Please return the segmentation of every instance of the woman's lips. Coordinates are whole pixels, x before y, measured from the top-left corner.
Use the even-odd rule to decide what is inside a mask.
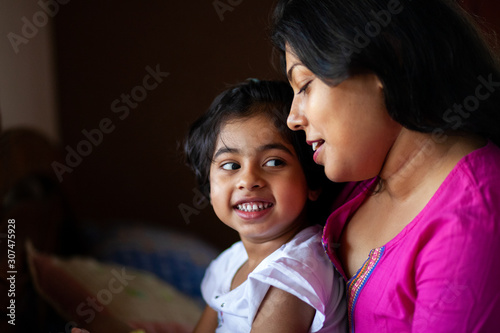
[[[308,145],[309,143],[311,145],[314,152],[313,157],[315,163],[319,164],[318,160],[318,156],[321,150],[321,148],[325,141],[323,140],[317,140],[315,141],[308,141]]]
[[[313,155],[313,159],[316,164],[320,164],[319,159],[318,157],[320,152],[322,151],[320,150],[322,149],[318,148]]]

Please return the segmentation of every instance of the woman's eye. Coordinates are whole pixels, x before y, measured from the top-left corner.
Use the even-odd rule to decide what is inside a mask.
[[[273,159],[266,162],[265,165],[271,167],[275,167],[280,166],[285,164],[285,162],[279,159]]]
[[[240,165],[236,163],[232,162],[227,162],[229,163],[226,163],[222,165],[222,169],[227,170],[236,170],[240,168]]]
[[[303,85],[301,89],[298,91],[297,95],[298,95],[306,91],[312,81],[308,81],[305,85]]]

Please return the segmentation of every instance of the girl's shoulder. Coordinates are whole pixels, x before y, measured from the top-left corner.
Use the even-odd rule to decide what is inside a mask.
[[[333,279],[333,267],[324,249],[321,241],[323,229],[320,225],[315,225],[307,228],[298,233],[292,240],[283,245],[273,253],[262,261],[252,274],[262,274],[267,275],[270,271],[279,272],[284,275],[293,275],[297,276],[303,274],[308,275],[310,279],[324,280],[327,281]]]
[[[248,258],[246,251],[242,242],[238,241],[228,248],[219,254],[209,265],[206,270],[205,275],[205,280],[209,280],[213,279],[218,280],[225,276],[234,276],[238,268],[242,266],[243,264]]]

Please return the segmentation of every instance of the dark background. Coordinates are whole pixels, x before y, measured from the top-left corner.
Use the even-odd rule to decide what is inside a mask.
[[[80,142],[87,139],[82,131],[92,132],[106,117],[111,121],[113,130],[101,137],[94,131],[96,142],[88,156],[84,156],[71,173],[62,171],[63,182],[71,182],[73,189],[72,201],[76,215],[84,221],[90,220],[103,224],[125,221],[165,226],[195,234],[222,249],[237,240],[237,234],[217,220],[210,205],[195,207],[194,176],[183,163],[179,147],[190,123],[206,110],[213,98],[227,86],[250,77],[266,79],[282,78],[268,36],[271,9],[274,1],[265,0],[177,1],[70,1],[55,18],[56,61],[63,154],[59,162],[67,166],[65,159],[70,150],[86,151]],[[147,96],[140,95],[147,66],[154,70],[159,66],[160,71],[170,73],[155,89],[147,91]],[[127,106],[126,101],[122,101],[122,94],[130,95],[134,92],[139,101],[126,118],[125,111],[114,113],[111,104],[118,98],[117,107]],[[193,212],[187,219],[181,214],[180,205],[186,209],[186,216]],[[135,102],[131,96],[129,105],[134,106]]]
[[[184,165],[179,147],[190,123],[205,111],[215,96],[228,86],[251,77],[265,79],[282,78],[269,39],[270,14],[275,0],[139,1],[61,0],[58,13],[40,33],[53,33],[56,79],[56,102],[59,146],[30,130],[4,127],[0,141],[0,196],[2,200],[0,238],[7,235],[7,218],[16,220],[17,289],[20,295],[19,313],[25,313],[27,324],[35,328],[23,331],[41,330],[33,314],[44,309],[37,300],[25,262],[24,241],[29,237],[41,252],[71,255],[84,252],[79,246],[88,241],[82,231],[87,225],[109,226],[128,223],[179,230],[198,237],[222,250],[238,239],[237,234],[218,220],[207,202],[196,203],[194,175]],[[500,31],[500,2],[496,0],[463,0],[462,4],[481,18],[484,29]],[[39,36],[31,40],[13,62],[22,68],[17,75],[23,79],[32,75],[32,62],[21,66],[24,60],[38,59],[40,55],[29,51],[52,45]],[[150,74],[147,68],[169,73],[155,88],[147,91],[142,87],[145,78]],[[18,87],[18,95],[37,101],[33,92],[44,78],[19,81],[28,84]],[[13,21],[9,27],[18,33],[22,23],[18,15],[32,16],[40,7],[20,6],[24,11],[11,14]],[[147,95],[138,95],[140,102],[131,101],[130,113],[125,118],[123,111],[114,113],[112,105],[116,100],[121,111],[126,105],[122,97],[146,91]],[[7,295],[6,263],[5,259],[0,265],[0,294]],[[69,172],[61,171],[62,183],[58,180],[52,168],[54,160]],[[75,156],[70,156],[71,166],[67,166],[68,151],[80,150],[86,155],[75,161]],[[110,127],[109,133],[101,133],[99,129],[104,120]],[[0,239],[2,253],[7,253],[6,242]],[[86,131],[92,133],[94,144],[85,136]],[[185,208],[186,217],[181,214],[180,206]]]
[[[72,172],[63,174],[64,181],[72,185],[73,195],[71,202],[80,221],[94,221],[101,225],[123,221],[151,225],[159,225],[191,233],[222,249],[237,240],[237,235],[216,218],[209,204],[196,207],[196,200],[194,176],[184,165],[179,147],[190,123],[206,110],[213,98],[227,86],[250,77],[265,79],[282,78],[269,38],[270,18],[275,1],[263,0],[174,1],[72,1],[65,5],[54,19],[56,65],[63,155],[59,161],[64,164],[68,146],[75,151],[82,140],[88,140],[82,131],[91,132],[99,127],[102,120],[108,118],[114,131],[103,135],[98,145],[73,168]],[[462,2],[464,6],[484,19],[488,28],[498,28],[500,24],[498,17],[500,3],[492,1],[467,1]],[[134,108],[127,106],[122,97],[139,91],[148,72],[147,67],[169,73],[157,87],[141,97],[137,105],[131,98]],[[128,107],[128,115],[113,112],[112,104],[117,99],[120,107]],[[182,215],[179,205],[184,208],[186,216]]]

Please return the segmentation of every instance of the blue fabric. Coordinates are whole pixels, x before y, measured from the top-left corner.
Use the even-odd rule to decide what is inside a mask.
[[[203,303],[200,289],[200,285],[206,269],[210,263],[220,253],[217,249],[192,236],[163,228],[144,226],[134,223],[112,223],[112,227],[102,227],[94,223],[88,223],[83,231],[89,247],[86,251],[96,259],[105,262],[111,262],[151,272],[164,281],[172,285],[178,290],[200,302]]]

